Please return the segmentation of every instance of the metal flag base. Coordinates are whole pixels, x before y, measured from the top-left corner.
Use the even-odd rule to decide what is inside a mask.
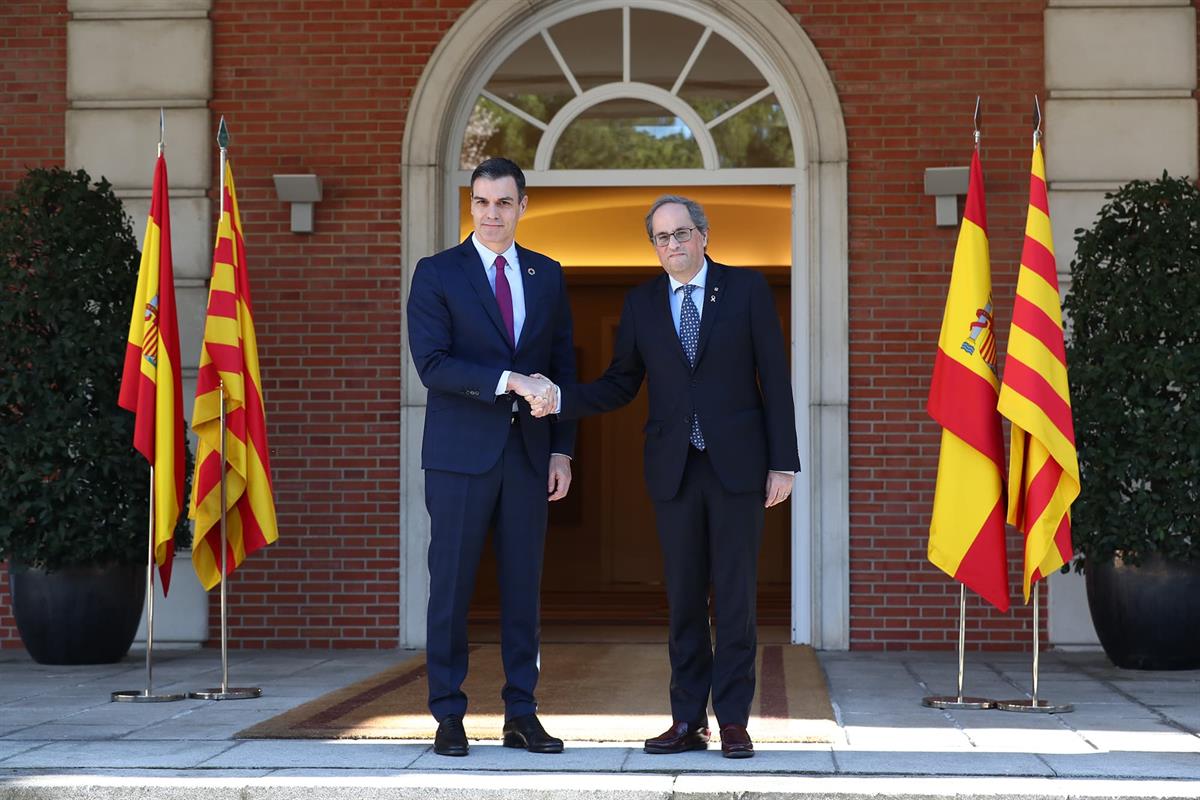
[[[986,698],[963,696],[964,669],[965,655],[965,585],[960,583],[960,608],[958,650],[958,675],[957,684],[958,694],[953,696],[927,696],[922,699],[922,706],[950,710],[983,710],[995,708],[995,701]]]
[[[111,702],[130,702],[135,703],[179,701],[185,698],[184,693],[151,693],[146,690],[125,690],[111,693]]]
[[[226,474],[223,467],[220,480],[220,575],[220,603],[222,679],[220,687],[188,692],[188,698],[206,700],[231,700],[260,698],[263,690],[257,687],[233,688],[229,686],[228,653],[228,627],[227,590],[229,575],[226,565],[227,540],[226,535],[227,515]],[[226,397],[223,379],[219,383],[220,399],[220,463],[227,466],[226,441],[227,424],[225,406]],[[224,182],[226,151],[222,145],[220,166],[222,179],[220,196],[224,197]],[[222,117],[220,130],[224,132],[224,118]]]
[[[185,695],[181,693],[157,693],[152,691],[152,674],[154,635],[155,584],[154,582],[155,550],[156,539],[155,532],[155,495],[154,466],[150,465],[149,496],[148,554],[146,576],[146,628],[147,632],[146,649],[146,688],[142,690],[124,690],[112,692],[110,696],[111,702],[131,702],[136,703],[159,702],[169,702],[183,700]],[[159,145],[159,156],[162,152],[162,141]],[[160,126],[162,118],[160,109]]]
[[[1006,711],[1033,713],[1065,713],[1074,711],[1073,704],[1055,704],[1042,700],[1025,698],[1027,699],[999,701],[995,704],[998,709]]]
[[[1032,655],[1032,691],[1030,697],[1015,700],[997,701],[996,706],[999,710],[1028,713],[1068,713],[1074,710],[1073,704],[1054,704],[1038,698],[1039,678],[1039,652],[1040,602],[1040,581],[1033,584],[1032,589],[1033,606],[1032,610],[1033,628]],[[1035,145],[1037,140],[1035,135]]]
[[[213,688],[189,692],[188,697],[194,699],[217,700],[255,699],[262,696],[262,689],[257,687],[231,688]]]
[[[996,702],[990,699],[974,697],[938,696],[927,696],[922,699],[922,705],[934,708],[953,710],[984,710],[996,707]]]

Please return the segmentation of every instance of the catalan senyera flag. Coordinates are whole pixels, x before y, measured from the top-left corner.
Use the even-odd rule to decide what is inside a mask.
[[[1028,603],[1032,584],[1063,566],[1073,555],[1070,528],[1070,506],[1081,490],[1070,400],[1059,289],[1049,213],[1043,156],[1040,141],[1034,148],[1026,228],[998,411],[1011,421],[1011,438],[1007,520],[1025,535],[1023,582],[1024,598]]]
[[[209,590],[222,580],[220,551],[221,475],[226,475],[226,536],[225,575],[231,574],[249,554],[275,541],[278,537],[272,487],[263,397],[242,228],[231,163],[226,161],[221,214],[218,227],[191,429],[199,436],[190,513],[195,520],[192,560],[201,584]],[[226,435],[225,460],[222,465],[220,425],[222,381],[225,393]]]
[[[186,462],[180,363],[180,348],[175,300],[169,214],[168,180],[165,158],[159,153],[154,172],[151,206],[142,248],[137,288],[132,309],[118,405],[136,414],[133,447],[145,457],[153,469],[154,559],[158,567],[164,594],[168,593],[174,554],[174,531],[183,508]]]
[[[989,254],[982,168],[977,151],[970,165],[968,194],[958,238],[927,407],[929,413],[943,428],[927,555],[933,564],[980,595],[999,610],[1007,611],[1009,604],[1004,518],[1005,501],[1002,474],[1004,454],[1001,421],[997,410],[998,384]]]

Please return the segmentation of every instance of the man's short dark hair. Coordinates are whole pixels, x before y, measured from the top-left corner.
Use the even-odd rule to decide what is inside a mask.
[[[472,174],[470,184],[472,190],[476,180],[480,178],[496,180],[506,177],[512,177],[517,185],[518,199],[524,198],[526,182],[522,169],[513,161],[502,157],[496,157],[485,160],[476,167]]]

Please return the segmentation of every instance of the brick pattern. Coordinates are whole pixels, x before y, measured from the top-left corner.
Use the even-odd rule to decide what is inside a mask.
[[[61,165],[64,159],[66,92],[66,0],[21,1],[11,0],[0,5],[0,110],[0,194],[9,191],[30,167]],[[22,646],[9,610],[7,567],[0,563],[0,649]]]
[[[231,644],[243,647],[394,647],[398,644],[400,336],[400,165],[404,126],[411,94],[432,51],[469,0],[321,0],[265,4],[220,0],[214,4],[214,122],[226,116],[246,238],[267,411],[280,540],[246,561],[229,586]],[[324,200],[316,206],[314,235],[298,235],[289,231],[289,207],[276,199],[272,174],[315,172],[323,180]],[[213,603],[212,631],[219,631],[218,607]]]
[[[926,416],[925,404],[958,231],[934,225],[934,199],[923,195],[924,168],[969,164],[972,145],[972,115],[976,95],[982,95],[982,146],[996,319],[1002,352],[1006,340],[1025,221],[1031,140],[1030,113],[1034,92],[1044,96],[1042,0],[1019,2],[850,2],[817,0],[786,4],[816,45],[831,72],[846,119],[850,158],[849,188],[851,647],[855,649],[945,649],[957,646],[958,585],[926,561],[928,531],[941,429]],[[1024,650],[1029,640],[1030,614],[1023,605],[1002,616],[968,591],[968,647]],[[1010,530],[1009,545],[1014,597],[1019,597],[1021,539]]]
[[[0,110],[0,191],[10,189],[30,167],[61,165],[64,157],[66,94],[66,0],[10,0],[0,6]]]
[[[394,647],[398,623],[400,338],[400,156],[409,99],[429,55],[470,0],[318,0],[266,4],[216,0],[213,11],[215,62],[213,120],[226,115],[246,234],[272,453],[281,541],[249,558],[230,583],[231,645],[237,648]],[[1029,111],[1033,94],[1043,92],[1043,0],[871,2],[814,0],[784,3],[815,43],[832,74],[846,118],[850,148],[851,512],[851,642],[854,649],[950,649],[957,640],[957,587],[924,559],[940,432],[923,410],[957,232],[935,227],[933,201],[922,193],[924,168],[969,163],[973,98],[984,95],[983,145],[998,331],[1006,339],[1024,222],[1029,162]],[[22,104],[0,121],[0,188],[19,159],[62,160],[65,4],[17,3],[0,9],[0,30],[39,31],[34,53],[26,36],[6,38],[0,87],[19,87]],[[325,184],[325,199],[316,209],[316,234],[290,234],[287,207],[275,198],[271,175],[283,172],[316,172]],[[968,596],[971,648],[1025,649],[1030,613],[1023,605],[1002,616]],[[1019,597],[1019,539],[1010,537],[1014,597]],[[0,645],[16,642],[9,619],[0,615]],[[8,606],[0,585],[0,614]]]

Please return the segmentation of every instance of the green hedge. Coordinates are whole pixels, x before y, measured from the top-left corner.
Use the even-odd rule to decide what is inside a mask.
[[[1200,561],[1200,192],[1191,180],[1164,175],[1156,181],[1133,181],[1111,195],[1090,229],[1077,232],[1072,284],[1064,308],[1069,321],[1068,366],[1082,479],[1081,495],[1073,507],[1072,526],[1079,569],[1088,558],[1107,560],[1118,554],[1133,563],[1155,551],[1172,560]]]

